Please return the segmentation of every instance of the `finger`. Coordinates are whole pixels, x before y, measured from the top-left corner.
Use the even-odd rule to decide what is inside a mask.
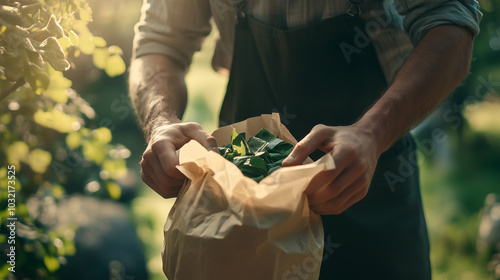
[[[363,192],[359,192],[349,198],[344,204],[333,210],[328,208],[328,206],[325,207],[321,209],[315,209],[316,205],[315,207],[310,207],[311,210],[321,215],[337,215],[342,213],[352,206],[353,205],[361,200],[365,195]]]
[[[183,180],[185,176],[178,170],[175,166],[179,165],[179,160],[176,147],[169,141],[164,140],[156,142],[151,146],[152,154],[151,156],[145,153],[143,157],[147,157],[148,162],[159,166],[168,177],[179,180]]]
[[[287,158],[283,161],[283,166],[292,166],[302,164],[306,160],[308,156],[324,143],[327,139],[331,137],[331,132],[327,126],[322,125],[318,125],[313,128],[309,134],[305,136],[302,140],[297,143],[292,151]]]
[[[322,187],[330,185],[331,182],[340,174],[342,170],[338,168],[336,168],[336,169],[323,171],[314,176],[305,191],[305,194],[309,196],[314,193],[318,191]]]
[[[314,177],[307,188],[305,193],[309,195],[319,191],[319,189],[323,187],[328,189],[328,185],[330,185],[340,174],[344,173],[346,168],[351,164],[352,164],[355,158],[351,156],[348,150],[343,148],[340,144],[332,150],[334,161],[336,165],[335,169],[321,172]],[[324,199],[332,199],[334,194],[330,196]]]
[[[319,204],[311,205],[310,203],[310,209],[318,213],[327,214],[340,214],[352,205],[362,199],[366,194],[368,190],[367,186],[365,184],[364,179],[358,179],[339,195],[332,199]]]
[[[216,141],[214,137],[210,135],[206,132],[203,129],[199,124],[195,123],[186,123],[183,127],[183,132],[189,139],[193,139],[200,143],[202,145],[208,150],[217,150],[218,152]]]
[[[167,144],[172,146],[166,149],[166,151],[162,152],[157,156],[153,157],[150,163],[152,168],[159,179],[167,184],[171,185],[170,181],[176,180],[177,181],[184,181],[185,177],[176,167],[179,163],[178,155],[174,149],[173,145]]]
[[[151,169],[147,169],[145,170],[141,170],[141,177],[144,182],[152,189],[164,198],[168,198],[176,196],[179,192],[182,186],[184,180],[170,180],[168,185],[163,182],[159,181],[155,174],[151,172]]]
[[[365,184],[365,180],[361,180],[363,174],[363,170],[356,168],[352,167],[348,167],[335,178],[328,184],[325,184],[318,188],[316,192],[309,194],[309,202],[311,205],[320,204],[335,198],[339,196],[341,193],[345,192],[347,188],[351,188],[353,183],[354,182],[360,180]]]
[[[142,170],[141,171],[141,178],[146,185],[147,185],[157,193],[163,197],[165,197],[166,193],[166,190],[161,189],[155,180],[153,175],[152,177],[151,174],[149,171],[145,171],[144,169]]]

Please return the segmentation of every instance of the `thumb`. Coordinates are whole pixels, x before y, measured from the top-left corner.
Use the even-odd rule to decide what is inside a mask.
[[[282,164],[283,167],[289,166],[293,166],[302,164],[312,152],[313,152],[326,140],[327,136],[325,133],[319,133],[314,129],[299,142],[295,146],[291,153],[285,159]]]
[[[197,129],[192,130],[188,130],[186,131],[186,135],[190,138],[195,140],[205,147],[208,150],[218,151],[217,144],[217,143],[214,137],[210,135],[201,128],[201,126],[197,125]]]

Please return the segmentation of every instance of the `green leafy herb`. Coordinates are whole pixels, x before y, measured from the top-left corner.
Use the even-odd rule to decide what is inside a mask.
[[[293,145],[278,138],[268,131],[263,129],[253,137],[246,141],[245,138],[245,133],[239,133],[233,128],[231,139],[231,143],[223,147],[219,147],[219,151],[222,156],[235,164],[241,170],[244,175],[253,179],[258,182],[282,166],[282,161],[290,154],[293,149]]]

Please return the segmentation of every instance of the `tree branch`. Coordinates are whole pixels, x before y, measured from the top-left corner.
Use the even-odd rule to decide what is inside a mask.
[[[15,91],[20,87],[24,85],[26,83],[24,79],[24,77],[20,77],[13,86],[2,92],[1,91],[0,97],[0,101],[4,100],[9,95]]]

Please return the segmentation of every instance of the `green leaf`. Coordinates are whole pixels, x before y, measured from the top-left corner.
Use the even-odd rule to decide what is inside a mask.
[[[49,75],[40,67],[35,64],[31,63],[27,60],[24,69],[24,79],[28,82],[35,93],[39,95],[45,90],[47,89],[49,85],[50,79]]]
[[[72,45],[77,46],[78,46],[79,42],[79,40],[78,36],[75,32],[71,30],[71,31],[68,32],[68,36]]]
[[[78,15],[81,20],[88,22],[92,20],[91,11],[89,8],[80,8],[78,11]]]
[[[106,184],[106,188],[108,192],[108,193],[112,199],[117,200],[121,197],[121,189],[119,185],[113,182],[107,182]]]
[[[248,142],[248,145],[252,153],[256,154],[257,153],[265,150],[269,143],[266,141],[262,139],[255,137],[251,137]]]
[[[110,130],[106,127],[101,127],[92,131],[92,135],[96,140],[99,143],[103,145],[109,143],[112,139],[112,135]]]
[[[57,39],[53,37],[50,37],[43,41],[39,48],[41,48],[40,53],[45,60],[57,71],[63,71],[68,70],[70,66],[69,62],[65,58],[64,52],[59,43]]]
[[[115,45],[111,46],[108,49],[109,54],[114,55],[114,54],[121,55],[123,54],[123,52],[121,48]]]
[[[95,47],[102,48],[106,47],[106,42],[102,37],[94,36],[93,40]]]
[[[273,135],[263,128],[256,136],[252,137],[246,142],[244,133],[238,134],[234,128],[231,135],[231,144],[219,148],[219,153],[228,160],[233,162],[242,172],[246,176],[253,179],[258,182],[276,170],[282,167],[282,162],[293,149],[293,145],[289,144]]]
[[[93,53],[95,49],[95,45],[93,41],[93,36],[89,33],[83,33],[85,34],[80,34],[78,46],[82,53],[89,55]]]
[[[235,155],[244,156],[247,154],[247,150],[245,146],[245,133],[239,134],[233,127],[231,139],[231,144]]]
[[[45,151],[41,149],[36,148],[29,153],[28,158],[29,158],[28,162],[30,166],[33,171],[40,174],[44,173],[52,160],[52,156],[50,152]]]
[[[107,60],[109,55],[108,50],[109,49],[103,48],[96,48],[93,54],[93,62],[95,66],[101,69],[105,69],[107,65]]]
[[[74,150],[75,149],[80,146],[80,144],[82,140],[82,138],[79,132],[70,132],[66,137],[66,143],[69,148]]]
[[[44,263],[47,269],[51,272],[53,272],[59,269],[59,263],[58,259],[52,256],[44,256]]]
[[[49,31],[52,36],[61,37],[66,36],[64,35],[64,31],[63,29],[57,20],[54,14],[51,14],[51,15],[47,24],[45,28]]]
[[[124,73],[126,69],[126,66],[122,58],[118,55],[112,55],[107,58],[105,70],[108,76],[113,77],[118,76]]]

